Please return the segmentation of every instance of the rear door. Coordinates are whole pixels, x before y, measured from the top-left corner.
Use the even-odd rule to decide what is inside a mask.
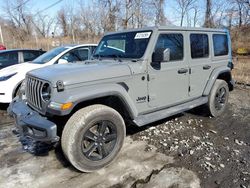
[[[189,80],[188,65],[188,61],[186,61],[185,44],[186,46],[185,40],[186,31],[181,31],[175,32],[170,31],[166,32],[161,32],[158,37],[157,42],[154,49],[161,48],[165,49],[169,47],[170,53],[170,62],[161,62],[160,66],[155,66],[152,62],[148,70],[149,79],[148,84],[149,102],[149,106],[155,108],[163,108],[177,104],[188,100],[188,86]]]
[[[198,32],[194,32],[190,31],[189,33],[188,31],[189,51],[189,58],[190,74],[190,78],[189,82],[190,87],[189,90],[190,90],[189,94],[190,98],[196,98],[202,96],[205,87],[210,75],[212,70],[213,70],[211,56],[211,37],[210,33]]]

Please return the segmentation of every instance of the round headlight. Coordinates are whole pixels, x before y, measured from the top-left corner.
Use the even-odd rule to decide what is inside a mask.
[[[41,96],[42,94],[42,99],[46,102],[48,102],[50,100],[51,96],[51,88],[49,84],[47,83],[45,83],[42,88],[42,91]]]

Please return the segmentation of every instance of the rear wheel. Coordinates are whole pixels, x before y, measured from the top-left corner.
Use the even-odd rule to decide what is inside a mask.
[[[103,105],[95,105],[86,107],[76,112],[68,121],[65,126],[62,134],[62,138],[61,142],[63,151],[65,155],[74,167],[81,171],[86,172],[90,172],[104,167],[111,163],[115,158],[119,152],[123,144],[125,136],[125,125],[123,120],[121,116],[118,112],[111,108]]]
[[[213,87],[209,96],[208,107],[209,111],[211,116],[216,117],[220,115],[224,112],[226,108],[228,103],[229,91],[228,84],[223,80],[221,80],[217,79]]]

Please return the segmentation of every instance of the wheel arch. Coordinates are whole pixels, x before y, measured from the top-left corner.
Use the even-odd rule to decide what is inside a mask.
[[[25,79],[22,80],[15,85],[17,86],[15,86],[13,91],[12,94],[12,100],[14,98],[18,90],[21,86],[21,85],[24,80]]]
[[[71,112],[72,113],[73,113],[82,108],[88,106],[95,104],[100,104],[108,106],[114,109],[119,112],[124,119],[125,120],[133,119],[135,116],[135,115],[132,109],[130,108],[128,103],[120,96],[116,94],[108,94],[110,95],[105,95],[97,97],[93,97],[87,100],[78,101],[75,105]]]
[[[234,85],[231,73],[231,69],[227,67],[228,68],[222,67],[215,69],[211,74],[208,81],[206,86],[203,92],[204,97],[205,96],[209,95],[212,88],[216,80],[216,79],[220,79],[226,81],[228,85],[230,91],[232,91],[234,86]]]
[[[71,114],[77,110],[84,107],[94,104],[102,104],[113,108],[119,112],[122,116],[127,118],[134,119],[138,114],[137,108],[128,93],[129,88],[128,87],[124,87],[123,84],[118,83],[116,84],[111,84],[99,85],[98,87],[95,85],[88,87],[82,87],[69,89],[67,92],[67,89],[63,92],[58,93],[57,97],[52,100],[55,101],[59,103],[71,102],[74,104],[73,108],[68,111],[62,112],[61,111],[61,115],[64,115]]]

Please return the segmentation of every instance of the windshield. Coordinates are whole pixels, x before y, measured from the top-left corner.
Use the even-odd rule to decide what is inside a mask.
[[[104,36],[100,42],[94,53],[93,57],[101,58],[106,57],[128,58],[137,59],[141,58],[143,56],[148,44],[152,31],[134,31],[136,32],[132,32],[113,34]]]
[[[56,48],[55,48],[45,53],[37,58],[30,63],[33,63],[38,64],[42,64],[46,63],[59,54],[67,49],[68,48],[62,47],[58,47]]]

